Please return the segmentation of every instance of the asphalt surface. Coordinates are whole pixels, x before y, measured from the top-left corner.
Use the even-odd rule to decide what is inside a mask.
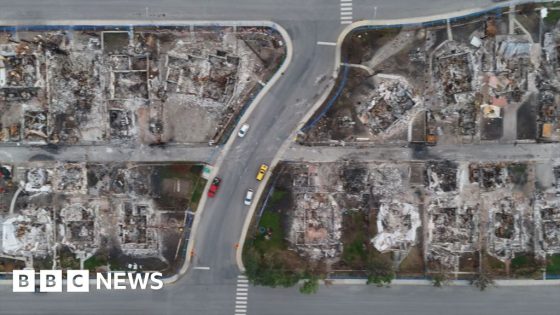
[[[434,160],[481,161],[494,161],[498,160],[505,161],[521,160],[536,161],[549,161],[560,158],[560,143],[522,143],[520,144],[501,144],[497,150],[497,144],[453,145],[421,146],[416,147],[400,146],[379,146],[362,148],[353,146],[339,147],[319,147],[293,146],[286,150],[282,157],[282,161],[299,162],[333,162],[343,160],[361,161],[365,162],[372,161],[411,161]]]
[[[248,209],[242,202],[246,190],[258,186],[254,176],[260,163],[269,163],[305,113],[309,111],[315,99],[325,91],[328,80],[316,83],[333,72],[335,47],[317,45],[318,41],[335,42],[343,27],[340,23],[340,0],[198,0],[184,1],[176,0],[150,1],[98,0],[82,1],[60,0],[20,0],[16,1],[0,1],[0,19],[3,24],[35,24],[60,19],[84,20],[91,19],[151,19],[155,23],[159,20],[271,20],[285,27],[293,40],[294,54],[292,62],[282,77],[262,100],[248,119],[251,128],[245,139],[237,139],[226,155],[219,174],[223,182],[217,197],[208,201],[200,219],[192,267],[210,267],[209,271],[192,269],[176,284],[156,292],[113,291],[84,294],[45,294],[31,298],[30,294],[12,294],[9,287],[0,288],[0,314],[234,314],[235,282],[239,272],[235,260],[235,245],[239,237]],[[391,314],[408,314],[417,309],[416,303],[422,300],[422,293],[429,297],[432,291],[417,290],[410,294],[420,294],[414,299],[404,299],[400,296],[405,289],[398,289],[398,294],[364,295],[362,289],[338,287],[312,297],[295,296],[296,290],[274,290],[259,288],[250,288],[248,314],[312,314],[322,307],[321,314],[359,313],[373,310],[378,303],[385,305],[382,314],[392,305],[396,308]],[[402,0],[380,1],[354,0],[353,20],[376,18],[384,19],[432,15],[472,8],[492,5],[492,1],[430,0]],[[424,313],[437,314],[439,308],[426,301],[435,301],[433,297],[421,303]],[[490,292],[500,301],[502,289]],[[330,307],[337,303],[348,306],[343,309]],[[450,294],[457,297],[450,301],[456,301],[463,293]],[[524,297],[523,292],[516,291],[517,297]],[[516,296],[513,292],[511,298],[515,300]]]
[[[115,145],[97,145],[93,146],[66,146],[62,147],[52,146],[37,146],[33,147],[19,146],[2,146],[0,149],[0,161],[7,163],[12,163],[24,161],[50,161],[54,160],[65,161],[110,162],[161,162],[188,161],[212,163],[215,159],[220,149],[219,147],[210,147],[207,145],[197,146],[168,145],[160,147],[141,146],[135,147],[127,147]]]

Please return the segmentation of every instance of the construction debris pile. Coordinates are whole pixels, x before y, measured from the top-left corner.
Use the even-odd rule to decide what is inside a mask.
[[[345,246],[342,219],[345,214],[359,212],[371,215],[375,223],[375,230],[369,229],[371,245],[381,253],[391,252],[395,266],[399,266],[415,248],[421,252],[413,254],[415,258],[423,259],[428,273],[446,271],[458,277],[475,272],[480,253],[508,265],[518,256],[531,256],[540,261],[553,254],[560,254],[560,188],[560,167],[555,164],[523,161],[499,162],[474,162],[437,160],[411,163],[374,163],[352,162],[289,164],[286,172],[291,180],[290,189],[294,202],[291,210],[287,212],[287,242],[301,255],[315,261],[337,262]]]
[[[351,69],[342,92],[326,115],[304,135],[299,138],[302,142],[327,145],[346,144],[355,142],[403,144],[407,142],[432,145],[445,144],[479,143],[485,141],[513,142],[518,141],[560,141],[559,112],[556,107],[559,102],[558,48],[560,44],[560,26],[544,24],[542,32],[544,38],[542,46],[535,26],[541,22],[537,14],[518,18],[516,14],[480,16],[454,25],[399,30],[399,32],[379,31],[384,32],[373,36],[376,31],[368,30],[353,33],[342,54],[360,62],[346,65]],[[375,39],[381,43],[364,43],[365,38]],[[354,47],[356,41],[363,44]]]
[[[288,240],[290,245],[302,255],[313,260],[327,259],[332,262],[338,260],[343,249],[341,238],[342,228],[342,218],[344,213],[355,211],[366,213],[374,212],[378,214],[377,218],[378,234],[372,237],[371,242],[380,251],[396,251],[404,253],[403,259],[410,247],[416,244],[417,239],[416,232],[421,223],[418,208],[415,204],[413,195],[406,187],[406,179],[407,168],[398,165],[388,164],[378,168],[371,164],[348,165],[344,163],[334,164],[312,164],[291,166],[290,171],[293,181],[290,189],[294,200],[294,209],[289,215],[289,225]]]
[[[0,200],[10,208],[0,208],[0,256],[24,261],[31,269],[36,261],[46,261],[56,268],[70,267],[66,253],[70,253],[70,259],[80,266],[89,258],[99,252],[113,252],[113,258],[124,263],[132,263],[139,259],[154,259],[160,262],[157,266],[172,264],[176,258],[185,226],[188,230],[192,221],[192,213],[188,207],[188,201],[193,189],[193,183],[179,171],[183,166],[159,166],[116,163],[112,164],[67,163],[57,162],[29,162],[14,166],[2,165],[2,177],[18,189],[12,194],[0,194]],[[185,222],[190,216],[190,223]]]
[[[358,118],[362,124],[369,126],[373,134],[377,134],[385,131],[394,124],[397,120],[402,119],[405,115],[419,100],[416,99],[410,86],[403,77],[399,77],[376,75],[373,80],[376,87],[372,92],[369,103],[365,105],[357,105]]]
[[[78,27],[64,30],[38,31],[18,30],[0,35],[0,142],[18,142],[38,144],[140,143],[148,144],[172,142],[185,143],[219,141],[223,133],[233,122],[253,92],[271,77],[286,51],[280,35],[268,28],[228,27],[204,28],[159,28],[155,29],[126,27],[122,30],[82,30]]]

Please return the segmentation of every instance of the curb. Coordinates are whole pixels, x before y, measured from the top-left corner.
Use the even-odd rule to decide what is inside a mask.
[[[345,38],[355,29],[365,26],[378,26],[413,25],[433,21],[464,17],[473,14],[479,13],[509,6],[510,2],[505,2],[501,5],[495,5],[463,10],[450,13],[441,14],[412,18],[377,20],[366,20],[353,23],[348,25],[340,34],[337,39],[335,51],[334,69],[332,76],[333,81],[329,83],[324,93],[320,98],[304,116],[290,136],[282,145],[270,165],[271,171],[276,166],[287,149],[290,145],[300,129],[310,120],[328,97],[336,83],[342,62],[341,61],[342,44]],[[236,254],[236,258],[238,267],[243,274],[246,270],[242,259],[242,254],[249,226],[259,203],[255,202],[250,208],[245,220],[241,236],[239,240],[240,248]],[[560,280],[495,280],[496,286],[525,286],[560,285]],[[397,279],[392,281],[391,285],[433,285],[430,280],[415,280]],[[366,280],[362,279],[329,279],[333,284],[342,285],[366,285]],[[264,190],[272,172],[268,172],[263,181],[266,184],[260,185],[255,194],[255,200],[260,200]],[[469,281],[463,280],[454,280],[449,283],[454,286],[463,286],[470,285]],[[534,1],[520,1],[515,3],[516,5],[526,2],[536,2]],[[549,2],[547,1],[536,1],[539,2]]]
[[[503,279],[505,280],[494,280],[494,285],[497,287],[534,286],[560,286],[560,279],[556,280],[551,280],[513,279],[509,280]],[[398,286],[433,286],[432,280],[412,279],[395,279],[388,285],[391,286],[395,285]],[[320,282],[324,284],[327,280],[331,285],[367,285],[367,279],[326,279]],[[472,286],[468,280],[451,280],[442,285],[445,287],[448,286]]]
[[[286,46],[286,55],[283,62],[275,73],[252,101],[238,122],[228,140],[220,152],[216,160],[215,166],[209,176],[209,178],[213,178],[218,174],[221,164],[232,145],[236,135],[241,125],[241,122],[246,120],[269,90],[279,79],[290,64],[293,56],[293,44],[291,38],[286,30],[280,25],[274,22],[258,20],[252,21],[189,21],[185,20],[169,21],[164,21],[142,20],[76,20],[46,21],[40,25],[30,25],[28,21],[12,21],[0,20],[0,28],[7,26],[17,28],[29,28],[43,26],[52,26],[52,28],[59,28],[62,26],[95,26],[118,27],[143,26],[187,26],[202,27],[206,26],[229,27],[270,27],[280,33]],[[208,180],[204,188],[202,197],[198,205],[191,231],[191,238],[187,246],[185,262],[178,273],[166,278],[162,278],[164,285],[172,284],[179,280],[187,273],[190,266],[192,256],[190,254],[193,250],[196,240],[195,236],[197,231],[200,218],[203,212],[207,197],[206,193],[211,185],[211,180]],[[0,285],[11,285],[11,280],[0,280]],[[265,182],[268,181],[268,173]],[[260,197],[260,190],[257,191]]]
[[[293,56],[293,47],[291,38],[286,30],[281,26],[273,22],[262,22],[267,24],[258,26],[268,26],[273,28],[279,32],[282,36],[286,45],[286,56],[282,64],[273,76],[259,92],[238,122],[232,133],[220,153],[214,165],[218,165],[213,170],[209,176],[211,178],[217,175],[220,169],[220,166],[236,138],[235,136],[238,132],[242,122],[247,120],[258,104],[271,88],[282,76],[284,72],[290,64]],[[169,279],[168,283],[172,283],[176,281],[187,272],[189,267],[191,258],[190,254],[194,246],[195,238],[189,244],[187,248],[187,258],[184,265],[179,274],[175,275]],[[200,213],[197,211],[191,232],[192,235],[196,235],[197,228],[201,214],[207,199],[205,193],[199,204]],[[237,265],[243,267],[239,269],[244,272],[244,266],[239,264],[243,246],[240,247],[236,254]],[[246,221],[241,232],[243,241],[247,232],[246,226],[249,226]],[[259,199],[265,185],[260,185],[256,192],[256,195]],[[251,215],[248,215],[249,223],[257,203],[253,203],[249,211]],[[270,175],[269,171],[263,180],[266,184]],[[206,192],[209,188],[211,181],[208,181],[204,191]]]

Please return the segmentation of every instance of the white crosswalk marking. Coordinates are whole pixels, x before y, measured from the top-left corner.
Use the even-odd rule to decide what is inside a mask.
[[[237,281],[236,293],[235,302],[235,308],[234,315],[246,315],[247,313],[248,291],[249,281],[245,275],[239,275]]]
[[[353,13],[352,0],[340,0],[340,23],[343,24],[351,24],[353,21]]]

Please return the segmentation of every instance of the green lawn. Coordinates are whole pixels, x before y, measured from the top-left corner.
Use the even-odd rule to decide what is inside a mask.
[[[84,262],[84,268],[91,271],[95,271],[96,268],[99,267],[107,265],[107,261],[105,257],[102,257],[95,255],[91,257]]]
[[[552,255],[548,258],[547,263],[546,270],[548,274],[559,275],[560,275],[560,255],[558,254],[554,254],[556,255]]]
[[[254,246],[259,249],[262,253],[268,249],[282,249],[285,247],[284,240],[284,235],[281,224],[281,213],[265,211],[260,221],[258,226],[271,231],[270,239],[266,239],[265,236],[257,232],[258,233],[256,237]]]
[[[360,212],[351,212],[343,217],[343,241],[344,245],[341,260],[351,267],[361,268],[365,265],[368,255],[366,246],[365,246],[367,238],[367,232],[365,218],[364,214]]]

